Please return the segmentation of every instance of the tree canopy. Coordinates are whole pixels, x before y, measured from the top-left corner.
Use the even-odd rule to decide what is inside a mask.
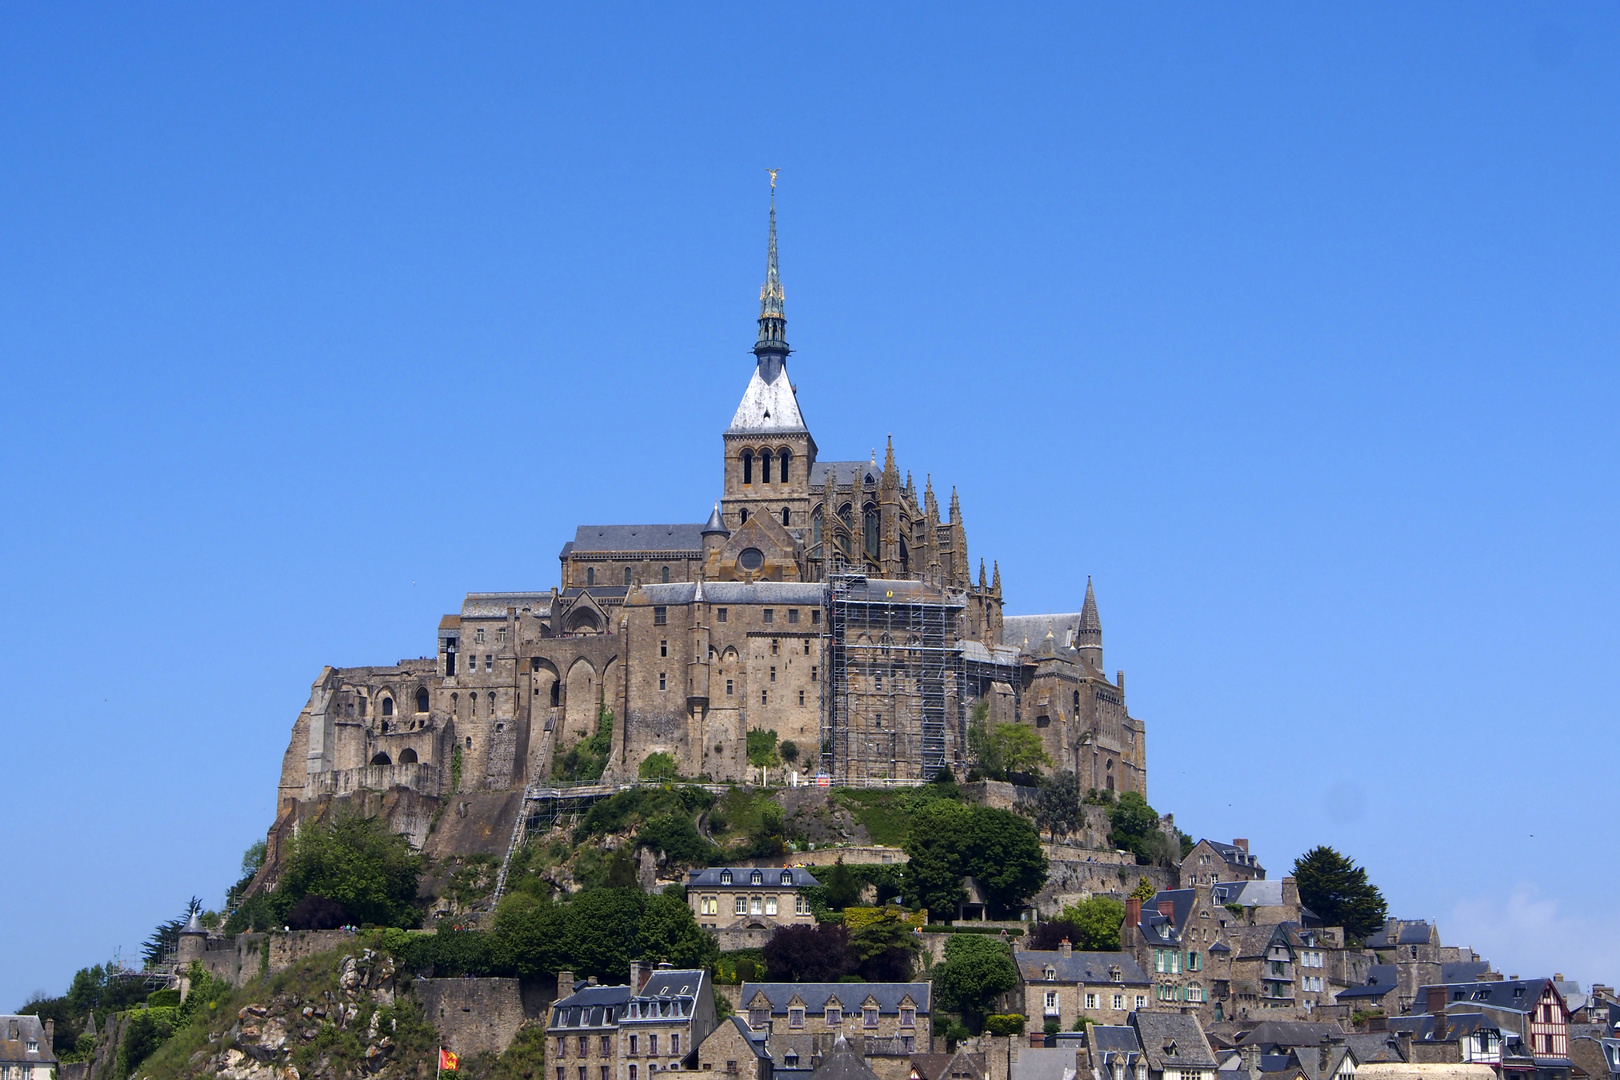
[[[1115,849],[1131,851],[1139,865],[1173,865],[1179,856],[1179,839],[1173,839],[1160,829],[1160,816],[1139,792],[1126,791],[1109,808],[1110,831],[1109,842]]]
[[[1032,726],[1011,722],[993,723],[988,720],[988,703],[981,701],[974,706],[968,732],[969,749],[977,763],[980,772],[993,779],[1004,780],[1015,774],[1038,774],[1041,767],[1050,767],[1053,763],[1046,753],[1040,736]]]
[[[1008,944],[998,939],[983,935],[954,934],[946,942],[944,963],[935,968],[933,983],[939,1006],[957,1012],[975,1029],[979,1027],[995,998],[1019,986],[1019,975]]]
[[[1044,885],[1048,863],[1034,828],[1028,820],[1010,811],[938,800],[923,804],[913,816],[903,847],[909,858],[904,872],[905,894],[915,903],[940,913],[950,913],[964,897],[961,883],[964,876],[977,878],[991,907],[1003,911],[1020,907]]]
[[[762,949],[769,977],[773,980],[792,982],[835,982],[850,970],[849,932],[840,924],[829,924],[779,926]]]
[[[1036,799],[1034,817],[1037,827],[1047,831],[1052,842],[1056,842],[1059,837],[1079,832],[1084,822],[1079,782],[1074,772],[1064,770],[1044,779]]]
[[[1379,889],[1369,881],[1366,870],[1329,846],[1319,845],[1295,860],[1293,870],[1302,903],[1323,920],[1324,925],[1343,927],[1348,938],[1359,943],[1383,925],[1387,914],[1387,904]]]

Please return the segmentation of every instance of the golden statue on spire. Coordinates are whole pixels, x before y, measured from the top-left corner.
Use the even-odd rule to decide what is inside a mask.
[[[768,168],[767,171],[770,177],[770,185],[773,192],[776,184],[776,180],[779,169],[775,168]]]

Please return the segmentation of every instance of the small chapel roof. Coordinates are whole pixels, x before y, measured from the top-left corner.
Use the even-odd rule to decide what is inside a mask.
[[[673,524],[580,525],[569,551],[581,553],[592,552],[645,551],[652,552],[701,550],[704,524]]]

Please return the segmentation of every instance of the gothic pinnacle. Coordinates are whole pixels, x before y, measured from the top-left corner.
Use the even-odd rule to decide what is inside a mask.
[[[986,569],[984,560],[981,557],[979,571],[979,578],[978,585],[981,590],[987,588]]]
[[[885,460],[884,471],[886,475],[895,475],[897,471],[896,469],[891,433],[888,437]]]
[[[785,338],[785,296],[780,282],[774,197],[777,170],[768,170],[771,178],[771,191],[766,275],[760,293],[759,337],[754,350],[763,363],[767,353],[781,358],[789,351]]]

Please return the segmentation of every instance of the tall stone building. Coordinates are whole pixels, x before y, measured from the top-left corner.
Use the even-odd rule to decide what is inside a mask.
[[[789,376],[784,294],[779,277],[774,192],[753,370],[722,441],[720,494],[703,523],[580,526],[561,552],[559,586],[536,592],[473,593],[439,624],[434,655],[389,666],[323,670],[293,729],[281,779],[280,819],[317,797],[404,788],[423,796],[516,789],[547,782],[558,758],[601,726],[612,729],[607,779],[633,778],[648,754],[670,753],[684,776],[746,779],[746,732],[766,728],[797,750],[797,770],[845,781],[923,779],[965,762],[967,725],[982,700],[991,720],[1036,728],[1055,764],[1076,770],[1085,788],[1146,791],[1144,726],[1125,706],[1122,672],[1110,681],[1103,669],[1101,621],[1089,581],[1080,613],[1033,616],[1003,615],[1000,569],[971,571],[963,513],[954,488],[944,511],[930,479],[920,490],[888,444],[882,460],[824,460],[808,427]]]

